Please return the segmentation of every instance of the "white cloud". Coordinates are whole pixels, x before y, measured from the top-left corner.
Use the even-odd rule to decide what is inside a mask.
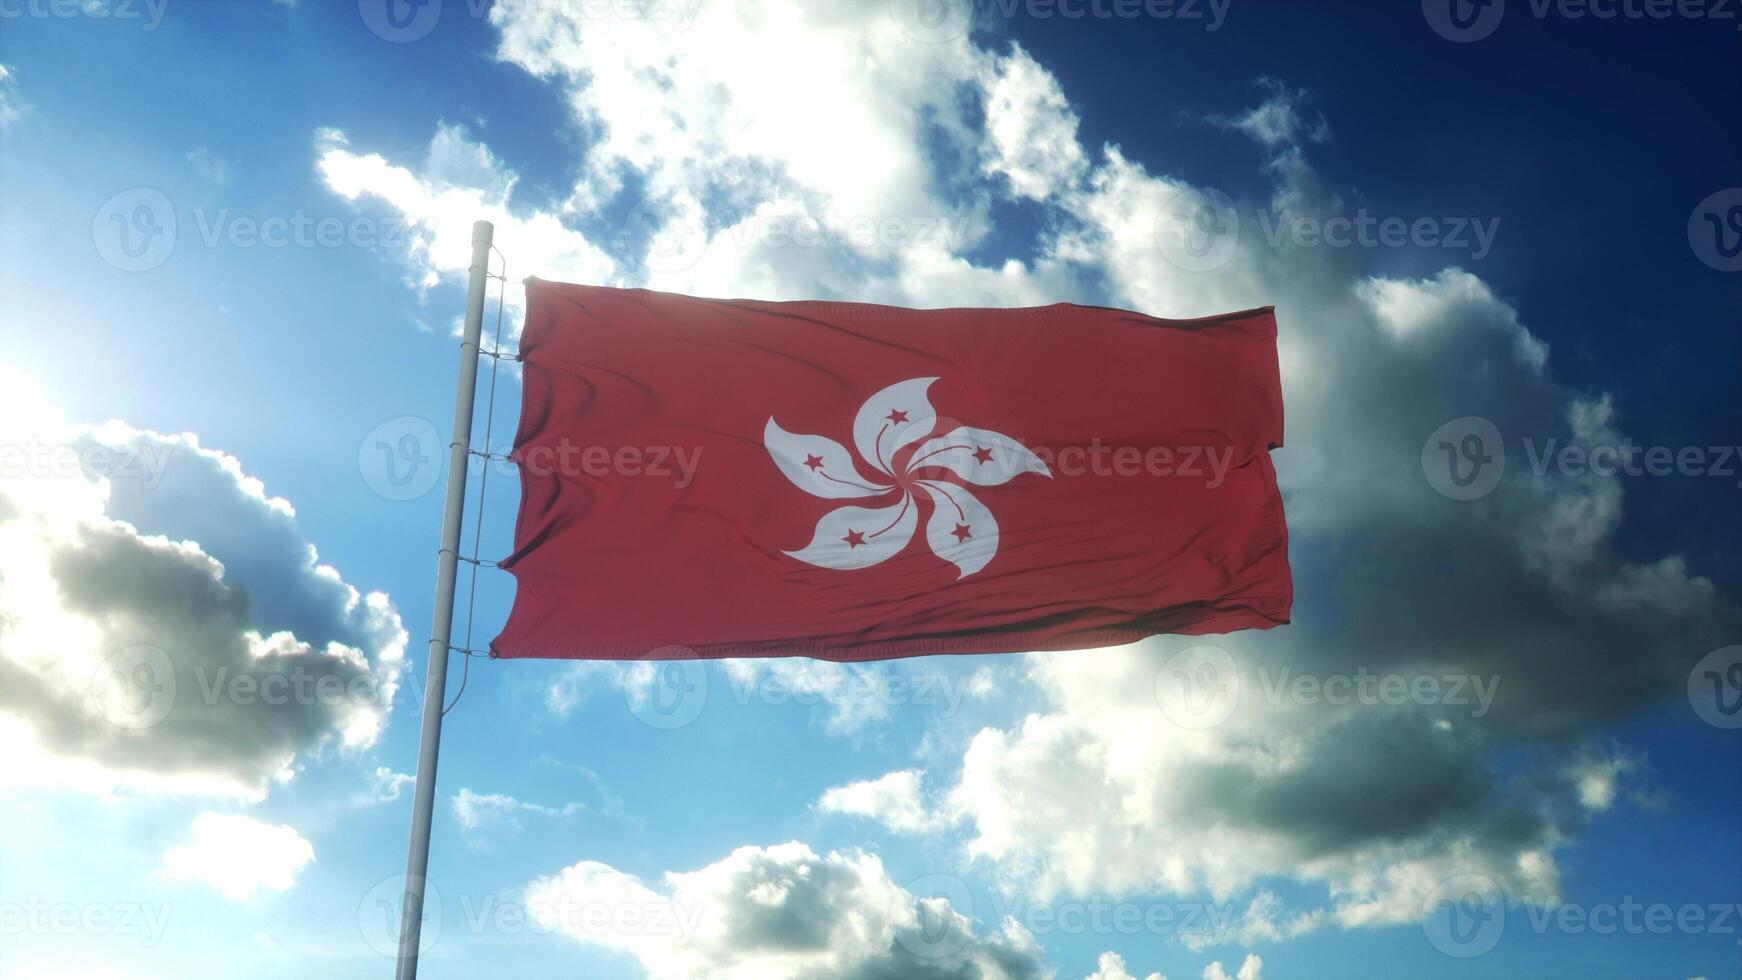
[[[982,56],[963,40],[931,45],[911,44],[883,5],[855,3],[698,4],[684,30],[667,18],[623,16],[601,19],[564,0],[516,0],[493,5],[489,18],[501,32],[499,57],[563,88],[577,124],[598,139],[587,158],[587,187],[608,189],[628,170],[644,177],[654,195],[736,181],[779,193],[781,187],[822,193],[837,208],[848,214],[938,213],[924,135],[929,126],[960,126],[954,88],[970,79]]]
[[[1074,184],[1088,168],[1087,159],[1076,137],[1078,119],[1071,110],[1057,79],[1018,46],[1012,46],[1011,54],[987,64],[982,82],[985,94],[987,152],[983,169],[988,173],[1004,175],[1017,195],[1045,201]]]
[[[848,664],[802,658],[736,659],[718,662],[735,700],[741,703],[757,701],[773,704],[793,704],[823,710],[825,731],[835,735],[854,736],[888,717],[896,699],[890,686],[891,671],[901,669],[880,665]],[[654,681],[651,665],[637,664],[630,674],[633,683],[650,684]]]
[[[876,856],[857,852],[817,853],[795,842],[769,847],[741,847],[723,860],[695,871],[667,873],[656,887],[599,862],[582,862],[528,885],[525,904],[536,922],[579,942],[611,948],[633,955],[649,976],[668,980],[882,980],[1038,980],[1051,976],[1031,935],[1011,920],[996,934],[976,935],[971,923],[944,898],[913,894],[891,879]]]
[[[856,782],[827,790],[819,800],[818,807],[822,812],[868,817],[877,820],[896,832],[917,833],[938,829],[947,819],[928,810],[921,797],[921,773],[917,770],[903,770],[890,773],[875,780]]]
[[[385,767],[377,767],[372,774],[370,782],[370,789],[365,802],[372,804],[380,804],[398,801],[404,790],[415,787],[415,776],[411,774],[399,773]]]
[[[1129,972],[1125,960],[1119,954],[1112,952],[1103,952],[1099,958],[1097,971],[1084,979],[1087,980],[1138,980],[1135,976]],[[1167,980],[1162,974],[1155,972],[1147,975],[1143,980]]]
[[[222,185],[227,182],[229,170],[228,162],[215,154],[208,147],[200,146],[187,153],[187,160],[197,173],[214,184]]]
[[[25,108],[17,93],[16,75],[15,70],[5,65],[0,65],[0,131],[21,116]]]
[[[470,832],[500,824],[510,828],[517,828],[519,814],[531,814],[552,817],[569,817],[587,810],[582,803],[572,802],[559,807],[551,807],[522,801],[504,794],[480,794],[463,787],[452,799],[453,813],[463,829]]]
[[[71,786],[91,790],[262,796],[271,780],[290,779],[295,761],[333,747],[348,753],[372,745],[383,728],[403,665],[405,630],[385,593],[362,594],[318,558],[287,501],[270,496],[231,456],[201,446],[196,436],[138,431],[114,421],[98,427],[69,426],[22,376],[0,376],[0,679],[0,724],[15,752],[3,779],[12,784]]]
[[[328,129],[317,134],[318,169],[330,189],[348,200],[379,199],[400,214],[410,230],[404,235],[413,272],[411,284],[422,290],[433,286],[443,277],[463,277],[470,262],[472,226],[478,219],[494,222],[497,242],[512,243],[514,268],[508,270],[510,282],[503,287],[516,310],[522,309],[519,280],[534,270],[543,277],[582,282],[604,282],[613,279],[615,263],[581,234],[566,227],[557,215],[541,212],[522,215],[508,207],[518,177],[459,126],[439,125],[418,171],[391,164],[379,155],[353,153],[343,132]],[[493,270],[501,272],[500,262],[493,262]]]
[[[1261,958],[1255,954],[1248,954],[1235,975],[1231,978],[1222,965],[1221,961],[1212,962],[1205,970],[1203,974],[1203,980],[1261,980],[1262,962]]]
[[[1210,122],[1245,134],[1266,147],[1281,148],[1308,142],[1321,143],[1329,140],[1331,135],[1328,123],[1321,114],[1309,119],[1304,108],[1308,98],[1304,91],[1292,89],[1275,79],[1263,78],[1258,83],[1268,94],[1268,98],[1261,104],[1236,117],[1210,116]]]
[[[752,703],[814,712],[829,735],[857,738],[888,718],[898,705],[920,704],[953,714],[967,698],[984,699],[996,690],[996,678],[988,668],[963,677],[941,672],[915,677],[899,665],[838,663],[800,658],[734,659],[702,663],[699,674],[683,673],[684,684],[694,679],[702,696],[743,705]],[[672,681],[667,664],[656,661],[625,662],[579,662],[563,665],[542,690],[546,711],[560,719],[569,717],[598,690],[610,690],[623,700],[613,710],[652,711],[651,705],[675,693],[661,688]]]
[[[1322,908],[1291,913],[1275,892],[1264,890],[1254,895],[1248,904],[1226,924],[1213,929],[1183,934],[1180,939],[1187,948],[1198,949],[1225,944],[1248,946],[1269,942],[1279,942],[1311,932],[1323,926],[1326,915]]]
[[[189,842],[170,847],[164,854],[160,873],[167,881],[205,884],[231,900],[246,901],[261,891],[280,892],[290,889],[303,869],[315,860],[313,846],[292,827],[265,823],[245,816],[203,812],[194,819]]]
[[[549,682],[545,690],[545,708],[556,718],[565,719],[574,713],[596,688],[602,685],[621,686],[623,669],[615,663],[599,661],[576,661],[561,666],[555,679]]]

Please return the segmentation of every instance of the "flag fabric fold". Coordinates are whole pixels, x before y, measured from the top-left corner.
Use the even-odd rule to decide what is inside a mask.
[[[1274,311],[1268,308],[1194,320],[1165,320],[1120,310],[1062,304],[1040,308],[914,310],[855,303],[727,300],[529,280],[522,345],[523,407],[513,453],[523,484],[513,552],[503,564],[518,582],[511,615],[491,649],[499,657],[610,659],[795,655],[844,660],[1112,646],[1158,633],[1215,633],[1287,623],[1292,595],[1284,512],[1269,454],[1284,437]]]

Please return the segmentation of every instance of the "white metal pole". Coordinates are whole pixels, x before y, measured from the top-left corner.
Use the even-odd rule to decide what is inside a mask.
[[[473,225],[469,288],[464,322],[457,397],[452,432],[433,621],[428,650],[429,661],[423,707],[396,976],[397,980],[416,980],[441,730],[465,496],[482,323],[493,234],[492,223],[480,220]]]

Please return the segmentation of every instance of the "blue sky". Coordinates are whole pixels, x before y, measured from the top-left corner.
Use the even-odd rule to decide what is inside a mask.
[[[495,3],[487,15],[457,0],[397,31],[372,1],[62,5],[0,2],[0,276],[7,467],[0,471],[0,725],[23,750],[0,784],[0,976],[384,976],[382,906],[403,863],[440,499],[429,466],[398,487],[386,460],[438,456],[449,421],[469,222],[494,219],[511,281],[524,275],[755,298],[845,298],[923,306],[1096,302],[1177,317],[1278,305],[1290,444],[1275,455],[1288,503],[1300,600],[1290,628],[1212,641],[1237,667],[1241,699],[1216,726],[1185,725],[1154,687],[1200,640],[1051,656],[927,658],[874,667],[736,663],[669,676],[608,666],[479,661],[447,722],[432,865],[443,912],[423,975],[867,977],[959,977],[1742,976],[1742,736],[1687,691],[1737,659],[1739,343],[1737,328],[1737,18],[1580,16],[1568,6],[1516,4],[1453,41],[1435,5],[988,4],[929,28],[905,4]],[[1488,709],[1440,698],[1327,704],[1278,685],[1371,675],[1498,684]],[[1441,428],[1458,440],[1485,418],[1506,451],[1505,475],[1473,500],[1423,461]],[[201,688],[223,667],[240,674],[344,677],[352,695],[274,705]],[[148,726],[89,692],[138,662],[173,670],[177,695]],[[1556,453],[1629,444],[1691,456],[1661,476],[1597,473]],[[698,917],[680,943],[657,928],[538,920],[557,904]],[[865,217],[892,221],[901,239],[799,248],[774,232]],[[492,471],[482,551],[506,551],[515,479]],[[1394,244],[1326,246],[1340,217],[1421,227]],[[1706,924],[1602,931],[1588,922],[1635,903]],[[501,624],[513,585],[488,571],[478,582],[478,640]],[[934,892],[950,900],[944,950],[913,937]],[[1504,894],[1449,932],[1437,898]],[[507,445],[519,388],[502,373],[493,449]],[[674,679],[690,685],[678,723],[650,706]],[[1180,250],[1209,205],[1208,262]],[[1498,932],[1467,931],[1504,903]]]

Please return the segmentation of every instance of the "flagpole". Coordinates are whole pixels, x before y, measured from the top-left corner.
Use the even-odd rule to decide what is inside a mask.
[[[421,728],[396,975],[396,980],[416,980],[441,730],[466,487],[482,323],[494,226],[485,220],[473,224],[469,286],[463,329],[458,387],[449,456],[445,506],[438,563],[438,573]]]

